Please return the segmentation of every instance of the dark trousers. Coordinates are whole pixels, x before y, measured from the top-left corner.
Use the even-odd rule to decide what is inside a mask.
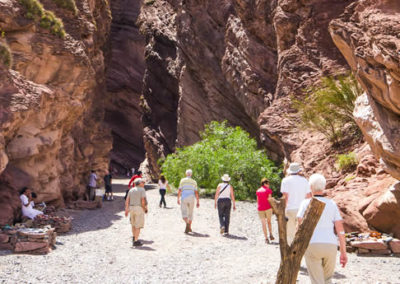
[[[166,207],[166,203],[165,199],[166,189],[160,189],[159,192],[161,196],[160,205],[160,207],[163,203],[164,207]]]
[[[230,214],[231,208],[231,199],[227,198],[220,198],[222,199],[218,199],[217,205],[219,218],[221,228],[224,227],[226,233],[230,232],[229,231]]]

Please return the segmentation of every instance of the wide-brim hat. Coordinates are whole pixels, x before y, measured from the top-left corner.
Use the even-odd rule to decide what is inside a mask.
[[[221,177],[222,181],[229,182],[231,179],[228,174],[225,174]]]
[[[302,169],[300,164],[298,163],[291,163],[289,166],[288,170],[287,168],[287,173],[290,174],[295,174],[301,171]]]

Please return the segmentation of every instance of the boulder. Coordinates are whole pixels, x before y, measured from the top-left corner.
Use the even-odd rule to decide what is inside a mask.
[[[392,252],[396,254],[400,254],[400,240],[398,239],[394,239],[389,242],[389,246]]]
[[[0,243],[5,243],[9,242],[9,235],[5,234],[0,234]]]
[[[17,242],[14,249],[15,252],[26,252],[33,251],[39,249],[44,248],[48,246],[48,244],[44,242]]]
[[[365,218],[369,225],[378,230],[387,233],[393,233],[396,238],[400,238],[400,224],[398,220],[400,220],[400,183],[397,183],[387,190],[377,198],[370,203],[362,213],[363,217]]]
[[[368,240],[366,241],[354,241],[350,243],[353,247],[371,250],[387,250],[388,248],[387,244],[386,244],[382,241],[376,241]]]

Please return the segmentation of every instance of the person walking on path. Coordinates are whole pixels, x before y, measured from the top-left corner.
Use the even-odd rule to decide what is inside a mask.
[[[125,216],[127,217],[130,212],[130,222],[132,227],[133,241],[133,246],[143,246],[139,239],[140,230],[144,227],[144,214],[147,213],[147,204],[146,193],[144,187],[144,182],[141,178],[135,179],[135,187],[130,190],[127,197],[125,204]]]
[[[166,208],[166,204],[165,197],[167,190],[168,189],[170,188],[168,182],[165,177],[164,175],[160,175],[160,176],[158,183],[159,187],[159,192],[161,197],[159,207],[161,207],[163,203],[164,207],[165,208]]]
[[[336,203],[332,200],[322,195],[326,185],[326,180],[324,176],[320,174],[314,174],[310,177],[309,181],[313,197],[325,203],[325,207],[312,235],[309,245],[305,253],[305,259],[308,272],[312,284],[319,284],[330,283],[334,272],[336,261],[338,239],[334,232],[334,228],[339,236],[340,259],[340,264],[345,267],[347,260],[345,234],[343,227],[343,221]],[[298,224],[300,224],[311,199],[307,199],[302,202],[297,215],[298,219]]]
[[[229,184],[230,178],[228,174],[224,174],[221,178],[223,182],[218,185],[216,190],[215,197],[215,208],[218,208],[218,213],[220,225],[220,233],[224,235],[228,235],[229,233],[230,216],[232,204],[233,202],[233,210],[236,210],[234,190],[232,186]]]
[[[286,217],[288,218],[287,225],[287,240],[289,245],[291,244],[294,238],[296,230],[296,218],[299,207],[302,201],[307,198],[311,197],[311,193],[309,184],[306,178],[300,175],[299,174],[302,169],[299,163],[291,163],[287,171],[288,176],[283,179],[281,185],[281,191],[285,198],[286,208]]]
[[[261,186],[256,192],[258,208],[258,214],[261,221],[266,243],[270,243],[270,241],[274,240],[274,238],[272,232],[271,217],[272,219],[272,209],[268,199],[272,194],[273,193],[271,189],[269,187],[269,182],[267,178],[263,178],[261,181]],[[268,239],[268,235],[266,223],[268,224],[269,235]]]
[[[186,224],[185,233],[192,232],[191,224],[192,225],[194,205],[196,197],[197,201],[196,205],[198,209],[200,205],[199,202],[199,195],[198,190],[197,183],[192,177],[192,169],[188,169],[186,172],[186,177],[181,180],[179,185],[178,192],[177,202],[181,207],[182,217]]]
[[[110,171],[107,171],[105,176],[104,177],[105,190],[106,200],[113,200],[112,183],[112,176]]]
[[[133,176],[130,180],[128,184],[128,189],[126,191],[124,199],[126,200],[128,195],[129,190],[133,187],[134,183],[135,180],[139,178],[142,178],[142,173],[141,171],[137,171],[137,174]]]
[[[91,201],[95,199],[95,190],[97,186],[97,184],[96,182],[98,178],[95,172],[95,170],[91,170],[91,173],[89,177],[89,182],[87,188],[86,199]]]

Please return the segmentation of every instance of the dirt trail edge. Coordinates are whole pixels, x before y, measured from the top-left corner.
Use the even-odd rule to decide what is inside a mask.
[[[57,248],[49,254],[44,256],[16,255],[6,251],[0,251],[0,283],[222,283],[274,283],[280,260],[278,243],[266,245],[263,236],[255,204],[248,202],[237,202],[237,210],[231,214],[230,237],[220,237],[217,213],[212,199],[201,199],[199,209],[195,208],[193,225],[194,235],[190,236],[183,233],[185,228],[175,196],[167,195],[167,209],[158,207],[159,197],[158,189],[147,191],[149,203],[149,212],[146,216],[145,227],[140,236],[145,245],[140,248],[133,248],[129,219],[124,217],[124,202],[123,198],[128,180],[114,180],[115,201],[104,202],[102,209],[80,211],[68,210],[74,218],[72,232],[57,237]],[[340,268],[338,262],[333,283],[400,283],[400,259],[396,257],[359,257],[350,253],[348,266],[344,269]],[[307,272],[303,261],[298,278],[298,283],[309,283]],[[277,224],[274,216],[273,229],[277,238]]]

